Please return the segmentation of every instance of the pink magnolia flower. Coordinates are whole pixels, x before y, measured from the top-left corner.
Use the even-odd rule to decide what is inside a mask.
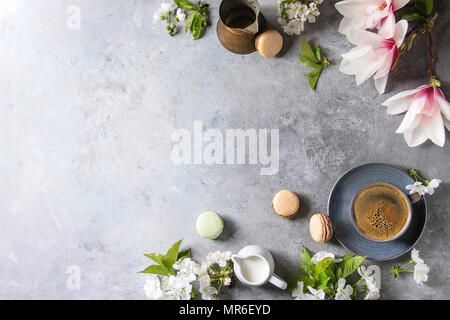
[[[401,92],[385,101],[383,105],[388,107],[387,114],[399,114],[406,111],[404,119],[395,133],[403,134],[407,144],[411,147],[417,146],[429,139],[434,143],[442,147],[445,142],[445,127],[450,131],[450,105],[441,91],[437,86],[427,85],[423,85],[413,90],[409,90]]]
[[[379,28],[379,35],[385,38],[390,38],[393,36],[395,27],[395,18],[393,12],[401,8],[407,4],[410,0],[345,0],[335,4],[336,9],[344,16],[339,27],[338,31],[343,34],[347,35],[354,30],[362,30],[374,28]]]
[[[346,74],[355,75],[357,86],[373,76],[376,88],[380,94],[384,93],[387,81],[392,64],[398,53],[398,49],[402,43],[408,28],[408,24],[406,20],[400,20],[395,26],[394,34],[392,38],[386,39],[375,33],[361,30],[354,30],[348,36],[348,40],[357,46],[347,53],[342,55],[343,60],[340,66],[340,71]]]

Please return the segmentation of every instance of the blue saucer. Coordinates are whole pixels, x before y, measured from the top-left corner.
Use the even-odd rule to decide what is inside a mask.
[[[426,204],[424,196],[414,204],[412,200],[412,218],[411,223],[407,231],[400,238],[386,242],[380,242],[372,241],[363,237],[355,228],[351,220],[351,203],[354,196],[363,186],[373,182],[386,182],[395,185],[408,194],[405,188],[406,185],[414,183],[414,180],[404,171],[390,165],[374,163],[370,163],[356,167],[344,173],[334,186],[330,194],[328,202],[328,214],[333,226],[334,234],[342,246],[358,255],[367,256],[367,259],[378,261],[393,259],[402,255],[412,249],[423,233],[426,221]]]

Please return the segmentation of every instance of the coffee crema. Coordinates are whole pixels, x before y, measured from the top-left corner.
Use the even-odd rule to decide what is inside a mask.
[[[374,240],[383,241],[389,240],[395,238],[398,234],[402,232],[409,219],[410,211],[409,203],[405,195],[393,186],[386,184],[375,184],[366,187],[359,191],[355,197],[353,204],[352,212],[355,223],[358,229],[367,237]]]

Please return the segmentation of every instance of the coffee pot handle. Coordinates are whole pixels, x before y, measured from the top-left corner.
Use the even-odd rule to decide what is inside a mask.
[[[287,283],[278,276],[275,274],[271,274],[273,275],[269,278],[269,282],[281,289],[284,290],[287,288]]]

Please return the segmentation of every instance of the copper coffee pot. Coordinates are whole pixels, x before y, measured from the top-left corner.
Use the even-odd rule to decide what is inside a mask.
[[[219,20],[217,26],[217,32],[219,40],[224,47],[230,51],[237,54],[248,54],[257,50],[263,57],[272,57],[279,53],[283,45],[283,39],[277,30],[270,29],[266,29],[264,16],[260,13],[260,6],[257,0],[222,0],[219,10]]]

